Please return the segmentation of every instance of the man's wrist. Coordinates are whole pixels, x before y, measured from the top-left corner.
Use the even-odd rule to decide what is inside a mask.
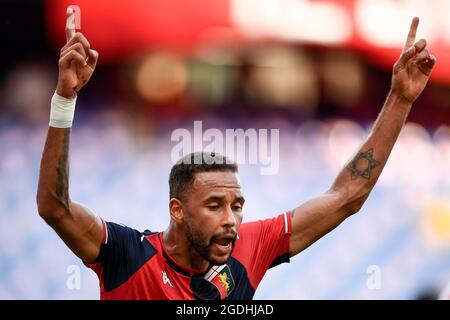
[[[388,94],[387,99],[388,105],[394,107],[395,109],[400,111],[400,110],[408,112],[410,111],[413,102],[406,98],[400,93],[394,90],[390,90]]]
[[[71,99],[76,98],[77,94],[77,91],[73,89],[69,90],[65,90],[61,88],[61,87],[58,82],[58,84],[55,91],[58,95],[67,99]]]
[[[71,128],[74,116],[76,100],[76,96],[72,98],[67,98],[60,95],[55,91],[54,95],[52,96],[51,103],[50,117],[49,126],[57,128]]]

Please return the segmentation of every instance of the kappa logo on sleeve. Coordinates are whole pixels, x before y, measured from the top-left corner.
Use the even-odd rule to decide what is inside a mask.
[[[204,279],[214,285],[219,292],[222,300],[223,299],[227,298],[234,289],[235,283],[229,267],[225,264],[220,266],[215,266],[210,269],[204,277]]]
[[[162,275],[163,283],[164,285],[169,284],[171,288],[172,287],[173,289],[173,286],[170,281],[170,280],[167,275],[165,271],[162,271]]]

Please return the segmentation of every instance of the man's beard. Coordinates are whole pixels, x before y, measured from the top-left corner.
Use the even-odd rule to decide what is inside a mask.
[[[217,238],[220,238],[220,235],[213,236],[213,238],[209,241],[199,232],[195,231],[189,224],[187,227],[187,238],[191,245],[194,249],[201,257],[210,262],[211,265],[220,265],[224,263],[224,261],[219,261],[213,258],[211,252],[211,246]],[[235,240],[236,242],[236,236],[231,243],[232,247],[230,253],[231,254],[234,248]]]

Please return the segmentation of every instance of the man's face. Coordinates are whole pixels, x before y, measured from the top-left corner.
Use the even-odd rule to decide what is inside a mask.
[[[233,249],[239,227],[242,220],[242,212],[244,201],[241,191],[241,187],[236,173],[216,171],[218,172],[202,172],[195,175],[192,190],[187,191],[186,196],[186,200],[183,205],[185,212],[185,222],[188,240],[194,249],[205,259],[215,265],[224,264],[230,256]]]

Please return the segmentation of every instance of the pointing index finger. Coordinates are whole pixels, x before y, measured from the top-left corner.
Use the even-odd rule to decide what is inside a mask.
[[[409,48],[414,45],[417,30],[419,22],[419,18],[418,17],[414,17],[411,23],[410,29],[408,35],[403,51],[405,51]]]
[[[66,42],[68,42],[75,34],[76,33],[75,28],[75,17],[74,10],[70,7],[67,8],[66,23],[66,30],[65,28],[66,34]]]

